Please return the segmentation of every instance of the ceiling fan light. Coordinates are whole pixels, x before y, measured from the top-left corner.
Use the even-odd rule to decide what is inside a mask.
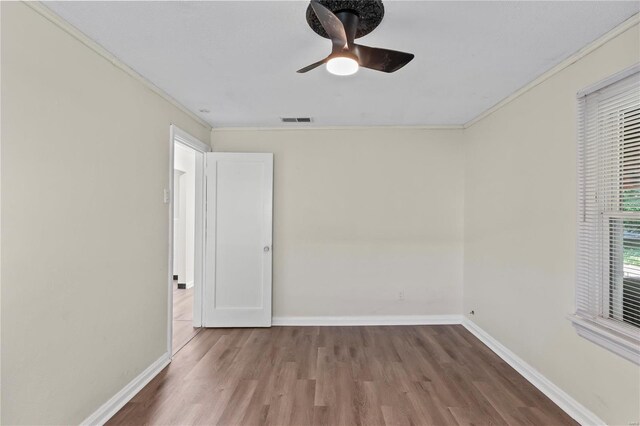
[[[354,59],[349,57],[340,56],[332,58],[327,62],[326,67],[327,71],[335,75],[344,76],[355,74],[359,68],[358,62]]]

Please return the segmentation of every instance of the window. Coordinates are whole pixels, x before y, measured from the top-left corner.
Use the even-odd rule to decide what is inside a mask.
[[[640,64],[619,74],[579,94],[578,151],[578,232],[576,312],[572,319],[579,334],[635,362],[640,365]]]

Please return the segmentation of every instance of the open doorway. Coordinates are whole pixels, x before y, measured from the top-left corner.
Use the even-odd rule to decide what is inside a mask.
[[[171,126],[171,136],[172,167],[171,174],[172,187],[171,208],[170,290],[169,297],[170,312],[169,321],[169,348],[172,355],[177,352],[201,331],[202,323],[203,253],[204,249],[203,215],[204,195],[204,152],[210,151],[209,147],[176,127]]]
[[[173,335],[172,352],[174,353],[195,336],[199,330],[198,325],[193,323],[194,287],[195,266],[194,262],[195,236],[195,161],[196,153],[194,149],[176,141],[174,149],[173,216],[173,278],[174,282],[173,291]]]

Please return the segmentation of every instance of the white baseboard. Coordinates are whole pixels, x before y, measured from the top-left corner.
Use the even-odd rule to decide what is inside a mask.
[[[365,326],[388,325],[440,325],[461,324],[463,319],[462,315],[411,315],[395,316],[392,315],[388,316],[332,316],[306,317],[272,317],[272,325],[277,326]]]
[[[544,376],[538,371],[515,354],[495,339],[471,320],[464,318],[462,325],[495,353],[556,404],[564,411],[575,420],[582,425],[605,425],[606,423],[585,407]]]
[[[189,289],[193,287],[194,287],[194,281],[190,281],[186,283],[186,288]]]
[[[81,425],[103,425],[125,405],[129,401],[165,367],[170,363],[171,358],[169,353],[165,353],[140,374],[135,378],[116,394],[82,422]]]

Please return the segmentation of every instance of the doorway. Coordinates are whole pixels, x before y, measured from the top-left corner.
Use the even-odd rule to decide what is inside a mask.
[[[169,328],[168,349],[172,355],[176,353],[198,334],[202,327],[203,256],[204,246],[203,218],[204,194],[203,182],[204,176],[204,153],[210,151],[209,146],[196,139],[172,124],[171,129],[171,157],[170,238],[169,316]]]

